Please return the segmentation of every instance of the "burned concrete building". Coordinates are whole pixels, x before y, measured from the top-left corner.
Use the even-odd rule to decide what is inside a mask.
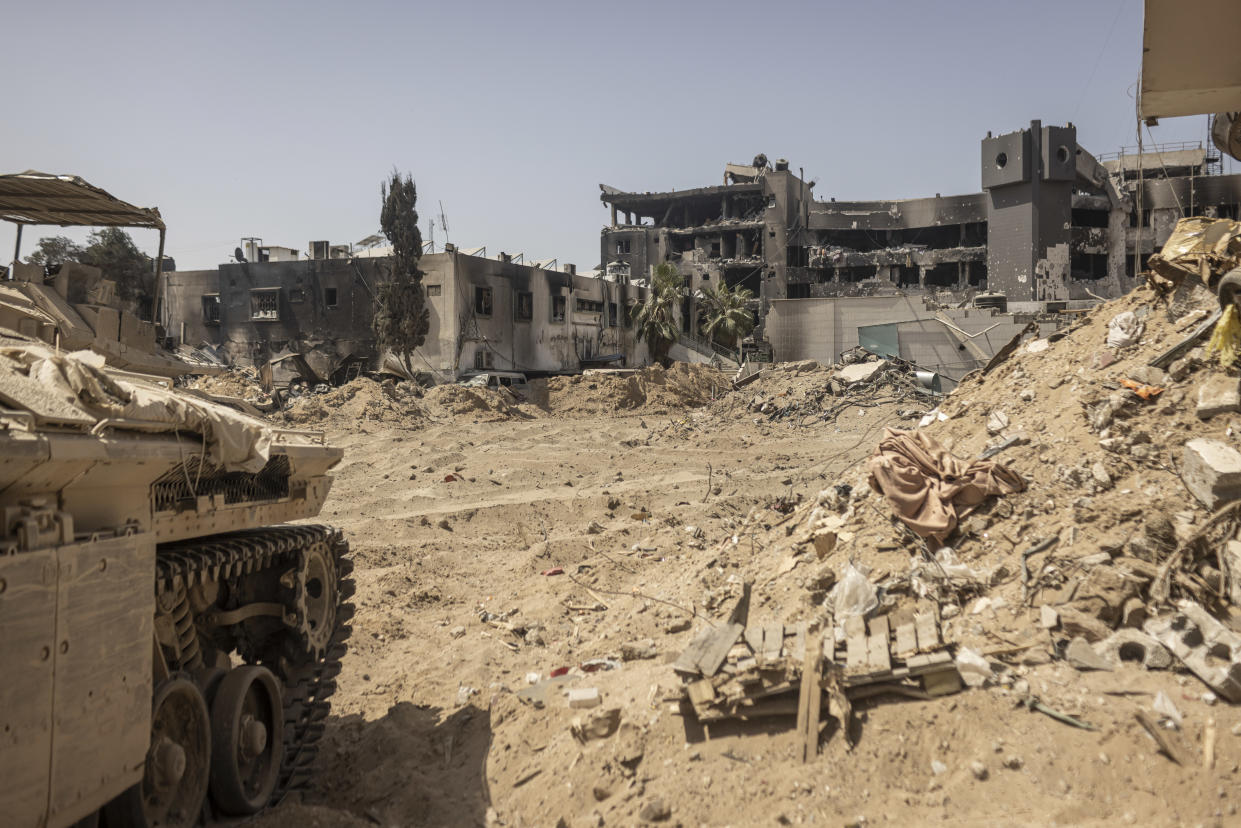
[[[1139,157],[1127,153],[1102,163],[1077,143],[1074,125],[1046,126],[1035,120],[1028,128],[983,138],[980,149],[981,193],[896,200],[850,201],[814,197],[815,183],[781,159],[771,164],[760,154],[751,165],[727,164],[722,184],[688,190],[653,193],[626,192],[602,184],[601,200],[611,208],[611,223],[601,233],[601,256],[608,271],[640,280],[659,262],[675,262],[692,292],[716,280],[747,287],[755,294],[756,345],[773,350],[776,360],[810,357],[831,360],[858,342],[858,326],[931,319],[945,307],[966,304],[979,294],[993,294],[984,303],[1026,314],[1069,309],[1123,294],[1135,286],[1146,256],[1158,250],[1181,215],[1235,216],[1241,197],[1241,175],[1221,175],[1208,150],[1177,148],[1172,156],[1158,148]],[[874,297],[879,301],[839,303],[848,297]],[[683,315],[685,325],[695,316],[689,299]],[[825,336],[832,325],[848,331]]]
[[[466,254],[448,244],[445,252],[424,255],[419,262],[431,318],[427,341],[414,355],[414,371],[432,381],[450,381],[471,370],[496,369],[539,375],[577,371],[588,366],[645,364],[647,347],[634,336],[629,306],[645,298],[644,288],[577,273],[573,264],[556,271],[519,263],[504,253],[495,258]],[[280,385],[298,379],[339,383],[367,370],[405,373],[398,363],[378,352],[372,327],[375,285],[390,276],[389,257],[332,257],[328,246],[319,258],[221,264],[217,269],[167,273],[165,313],[167,329],[184,342],[213,346],[228,363],[271,367],[273,383]]]

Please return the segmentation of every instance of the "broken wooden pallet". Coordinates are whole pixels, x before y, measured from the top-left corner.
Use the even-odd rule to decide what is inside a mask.
[[[707,631],[694,640],[674,666],[686,676],[706,676],[688,685],[685,693],[700,720],[711,721],[728,718],[747,719],[762,716],[807,713],[795,700],[794,693],[803,682],[805,660],[819,657],[823,669],[834,671],[842,700],[849,691],[884,683],[913,697],[936,696],[958,691],[962,686],[951,655],[945,650],[934,614],[908,613],[894,617],[880,616],[867,622],[860,616],[850,617],[836,635],[810,636],[806,625],[755,624],[741,629],[734,624]]]

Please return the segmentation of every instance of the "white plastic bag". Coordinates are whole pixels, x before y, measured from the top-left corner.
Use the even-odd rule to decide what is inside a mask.
[[[910,578],[912,589],[922,598],[932,597],[934,591],[938,586],[945,585],[945,578],[948,582],[977,581],[979,576],[970,567],[958,561],[952,548],[946,546],[940,548],[935,554],[935,562],[930,562],[919,556],[911,556]]]
[[[1144,325],[1132,311],[1126,311],[1115,316],[1108,322],[1107,345],[1112,348],[1123,348],[1137,344],[1144,332]]]
[[[865,615],[878,607],[878,598],[875,589],[864,574],[851,563],[845,567],[840,580],[829,593],[828,600],[837,624],[843,623],[846,618],[856,615]]]
[[[1152,709],[1164,719],[1172,724],[1174,729],[1179,730],[1183,721],[1181,712],[1177,709],[1175,705],[1163,690],[1158,692],[1152,705]]]

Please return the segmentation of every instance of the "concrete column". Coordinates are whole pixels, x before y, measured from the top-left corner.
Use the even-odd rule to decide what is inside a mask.
[[[614,229],[617,225],[618,212],[616,205],[610,205],[611,211],[611,225]]]
[[[1127,246],[1126,242],[1128,230],[1129,215],[1126,211],[1119,209],[1109,211],[1108,221],[1107,280],[1110,288],[1114,291],[1114,295],[1119,295],[1124,292],[1122,287],[1125,281]]]

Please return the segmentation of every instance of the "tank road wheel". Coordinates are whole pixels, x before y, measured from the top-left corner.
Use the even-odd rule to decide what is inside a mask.
[[[192,828],[200,818],[207,791],[211,761],[211,722],[206,703],[197,685],[183,675],[174,675],[158,686],[153,705],[151,737],[143,780],[110,803],[104,811],[109,828]]]
[[[231,670],[221,681],[216,691],[211,712],[213,748],[210,777],[212,797],[223,812],[236,816],[255,814],[267,805],[278,782],[283,753],[283,705],[280,685],[273,673],[263,666],[244,665]]]
[[[312,662],[320,661],[326,654],[336,629],[336,621],[339,592],[336,561],[332,550],[326,542],[320,540],[307,547],[302,554],[302,559],[296,573],[296,596],[299,612],[300,655]]]

